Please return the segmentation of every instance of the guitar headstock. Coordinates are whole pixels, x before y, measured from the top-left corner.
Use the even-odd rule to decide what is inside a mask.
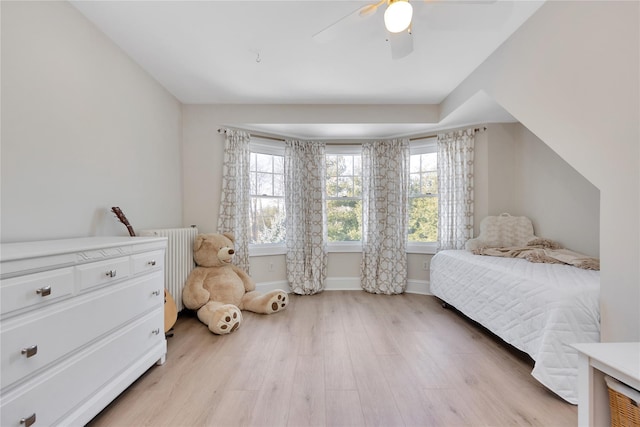
[[[120,208],[121,207],[112,207],[111,210],[116,216],[119,221],[124,225],[126,226],[130,236],[134,237],[135,233],[133,228],[129,223],[126,217]]]

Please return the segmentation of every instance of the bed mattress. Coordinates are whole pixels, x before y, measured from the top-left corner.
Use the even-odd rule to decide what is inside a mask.
[[[464,250],[445,250],[436,254],[431,261],[430,274],[430,289],[433,294],[490,330],[506,342],[530,355],[535,363],[532,374],[542,384],[570,403],[578,404],[578,352],[569,345],[576,343],[598,342],[600,337],[599,295],[600,283],[599,271],[584,270],[568,265],[533,263],[527,260],[476,255]]]

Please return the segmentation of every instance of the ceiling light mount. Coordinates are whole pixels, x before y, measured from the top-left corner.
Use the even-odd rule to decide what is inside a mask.
[[[408,29],[411,24],[413,9],[408,0],[389,0],[389,4],[384,14],[384,20],[386,29],[391,33],[399,33]]]

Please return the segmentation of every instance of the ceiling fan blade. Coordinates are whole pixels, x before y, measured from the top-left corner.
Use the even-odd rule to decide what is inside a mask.
[[[390,46],[391,52],[391,56],[393,60],[404,58],[412,52],[413,52],[413,36],[409,30],[398,33],[387,33],[387,40]]]
[[[320,43],[324,43],[337,38],[348,30],[350,26],[355,25],[359,22],[375,14],[379,6],[385,3],[388,0],[380,0],[379,2],[366,5],[357,9],[313,35],[312,39]]]

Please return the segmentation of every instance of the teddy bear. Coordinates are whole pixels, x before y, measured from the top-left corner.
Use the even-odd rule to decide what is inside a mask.
[[[200,321],[208,326],[209,330],[215,334],[228,334],[236,330],[241,324],[243,319],[241,309],[262,314],[269,314],[281,311],[288,305],[288,294],[281,290],[274,290],[264,294],[255,290],[256,284],[247,273],[232,263],[235,251],[234,246],[235,238],[233,233],[226,232],[222,234],[198,234],[195,239],[193,249],[196,266],[188,276],[183,291],[183,302],[188,309],[197,310],[197,315]]]

